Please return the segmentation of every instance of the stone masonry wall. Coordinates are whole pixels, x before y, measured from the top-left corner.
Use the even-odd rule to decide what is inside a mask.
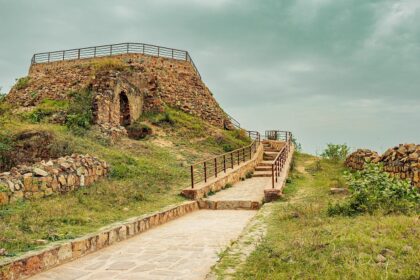
[[[80,188],[78,187],[88,186],[108,174],[109,167],[106,162],[94,157],[87,155],[82,155],[72,154],[74,155],[59,158],[54,160],[47,161],[42,161],[29,167],[22,165],[13,168],[8,172],[0,173],[0,205],[14,202],[21,199],[38,198],[48,196],[54,193],[64,193]]]
[[[420,145],[412,144],[401,144],[389,149],[380,157],[376,152],[364,149],[360,149],[348,156],[345,163],[346,166],[354,170],[361,170],[366,162],[380,163],[384,165],[384,170],[394,176],[396,176],[402,179],[409,179],[414,186],[420,187]]]
[[[202,81],[189,62],[139,54],[126,54],[117,56],[100,58],[64,61],[32,65],[29,71],[29,83],[22,88],[13,87],[7,97],[8,101],[20,106],[33,106],[45,99],[63,100],[68,99],[70,91],[77,91],[92,86],[94,92],[102,96],[109,96],[96,104],[103,107],[102,116],[107,112],[119,114],[115,107],[119,100],[115,99],[120,90],[126,90],[136,96],[135,105],[130,109],[135,116],[145,111],[161,110],[164,105],[180,109],[186,112],[199,117],[217,126],[222,127],[230,123],[210,91]],[[98,65],[105,64],[111,60],[118,60],[120,64],[124,65],[126,69],[108,67],[109,72],[98,71]],[[115,117],[111,116],[109,121],[115,121]],[[105,116],[101,120],[106,121]]]

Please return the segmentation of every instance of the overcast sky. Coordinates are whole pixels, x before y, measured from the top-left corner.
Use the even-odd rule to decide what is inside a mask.
[[[26,76],[32,53],[120,42],[142,42],[188,50],[207,84],[223,108],[249,130],[282,129],[292,130],[305,150],[313,153],[320,152],[327,142],[346,143],[353,148],[364,147],[381,151],[399,143],[420,141],[420,0],[199,0],[173,0],[127,1],[87,0],[83,1],[29,0],[0,0],[0,86],[7,92],[17,77]]]

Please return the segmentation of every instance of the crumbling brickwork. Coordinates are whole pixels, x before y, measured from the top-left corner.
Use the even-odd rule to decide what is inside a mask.
[[[139,54],[126,54],[117,56],[100,58],[64,61],[32,65],[29,72],[29,82],[23,87],[13,87],[6,99],[10,102],[22,106],[33,106],[45,99],[64,100],[70,98],[68,93],[86,88],[92,88],[95,99],[94,108],[97,123],[121,124],[124,120],[122,105],[127,106],[130,112],[126,114],[125,119],[132,121],[144,112],[162,110],[164,105],[170,106],[199,117],[212,124],[221,127],[229,126],[229,122],[224,112],[192,66],[190,62],[150,56]],[[114,70],[111,64],[105,69],[98,69],[97,65],[106,62],[106,60],[118,60],[119,64]],[[128,105],[123,102],[121,98],[128,99]]]

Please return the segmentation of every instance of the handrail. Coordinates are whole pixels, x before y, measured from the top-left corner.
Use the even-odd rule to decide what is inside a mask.
[[[203,161],[198,162],[190,166],[191,182],[191,188],[193,189],[195,184],[203,181],[206,182],[209,178],[213,177],[217,178],[218,174],[222,172],[226,173],[228,169],[233,169],[235,165],[240,165],[242,161],[245,162],[252,159],[252,157],[256,152],[261,139],[260,134],[255,131],[247,131],[249,137],[253,140],[251,144],[242,148],[237,149],[233,151],[222,154]]]
[[[291,149],[292,141],[292,133],[288,131],[269,130],[265,132],[266,138],[268,140],[274,140],[276,141],[285,139],[284,140],[286,144],[282,147],[271,165],[272,177],[272,188],[274,188],[277,181],[284,167]]]
[[[141,43],[120,43],[116,44],[113,44],[64,50],[39,53],[34,54],[31,60],[31,64],[48,63],[57,61],[72,60],[110,56],[125,54],[141,54],[187,61],[190,62],[195,71],[201,79],[201,76],[188,51]]]
[[[227,113],[226,114],[227,116],[232,125],[237,129],[241,129],[241,125],[240,125],[239,121],[238,121],[232,117],[232,116]]]

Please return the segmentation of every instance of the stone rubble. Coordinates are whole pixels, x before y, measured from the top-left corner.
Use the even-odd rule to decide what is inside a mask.
[[[380,158],[379,154],[377,152],[369,150],[370,149],[358,149],[358,150],[350,154],[347,158],[345,162],[346,166],[355,170],[362,170],[366,162],[377,163],[379,162]]]
[[[43,160],[31,166],[21,165],[14,167],[8,172],[0,173],[0,205],[14,202],[23,199],[39,198],[48,196],[54,193],[64,193],[75,190],[81,187],[88,186],[107,175],[109,171],[109,165],[104,161],[89,155],[85,155],[73,154],[73,155],[47,161]]]
[[[348,156],[345,162],[346,166],[354,170],[361,170],[366,162],[380,163],[384,165],[384,170],[394,176],[396,176],[402,179],[409,179],[414,186],[420,187],[420,144],[401,144],[389,149],[380,157],[376,152],[365,149],[360,149]]]

